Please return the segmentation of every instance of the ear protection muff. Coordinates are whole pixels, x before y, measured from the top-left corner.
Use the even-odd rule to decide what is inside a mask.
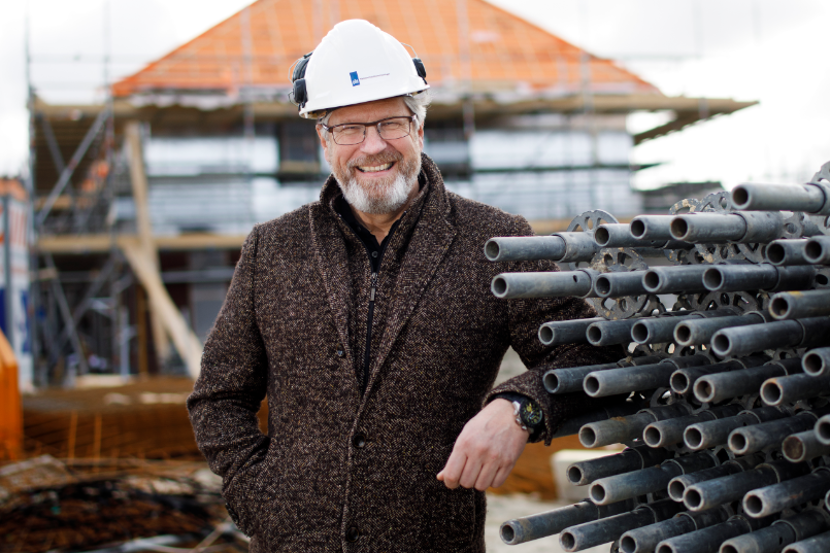
[[[296,62],[292,75],[293,89],[293,99],[301,109],[307,101],[307,95],[306,86],[304,78],[306,69],[309,59],[313,52],[310,52],[306,54]]]
[[[426,84],[426,70],[424,65],[421,59],[416,57],[412,60],[416,70],[418,76],[422,78]]]

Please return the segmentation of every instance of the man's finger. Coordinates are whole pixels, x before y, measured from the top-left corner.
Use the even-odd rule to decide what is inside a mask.
[[[491,484],[490,485],[497,488],[504,484],[507,478],[512,471],[513,467],[515,463],[500,467],[496,473]]]
[[[466,463],[466,455],[453,449],[453,451],[444,467],[437,476],[438,479],[444,482],[447,487],[451,489],[457,488]]]
[[[479,459],[472,459],[468,457],[464,467],[464,469],[459,480],[460,485],[465,488],[469,489],[474,487],[481,471],[481,464]]]
[[[474,484],[475,490],[484,491],[493,485],[493,482],[500,469],[498,462],[491,462],[483,465]]]

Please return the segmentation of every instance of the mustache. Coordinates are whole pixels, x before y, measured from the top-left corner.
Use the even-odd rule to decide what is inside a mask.
[[[398,152],[382,152],[382,153],[374,155],[362,157],[348,162],[347,167],[351,169],[361,166],[367,166],[382,165],[382,164],[399,162],[403,159],[403,155]]]

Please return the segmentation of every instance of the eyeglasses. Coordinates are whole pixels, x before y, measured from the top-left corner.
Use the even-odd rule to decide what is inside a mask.
[[[336,144],[341,145],[354,145],[362,143],[365,139],[366,133],[366,128],[372,126],[376,127],[378,133],[381,138],[385,140],[392,140],[407,137],[411,132],[411,125],[416,119],[416,115],[400,116],[387,118],[377,121],[366,123],[347,123],[336,125],[330,127],[324,124],[320,124],[324,130],[331,133]]]

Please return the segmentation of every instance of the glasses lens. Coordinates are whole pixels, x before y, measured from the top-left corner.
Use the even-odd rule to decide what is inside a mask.
[[[350,145],[357,144],[363,141],[364,137],[365,125],[350,125],[345,125],[335,126],[332,130],[333,137],[336,143],[342,145]]]
[[[407,117],[395,117],[383,121],[378,124],[380,135],[383,139],[389,140],[402,138],[408,135],[410,131],[410,119]]]

